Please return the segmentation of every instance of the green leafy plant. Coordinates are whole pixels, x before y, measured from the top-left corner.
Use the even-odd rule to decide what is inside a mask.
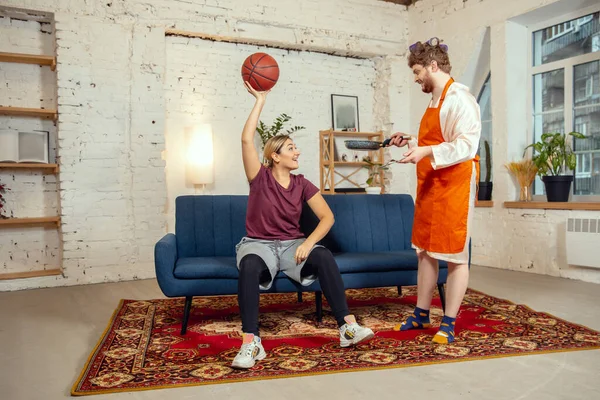
[[[491,162],[491,154],[489,142],[486,139],[484,142],[484,146],[486,157],[486,169],[485,182],[488,183],[491,181],[491,167],[492,169]]]
[[[530,145],[525,148],[524,155],[525,156],[527,149],[531,147],[535,150],[532,159],[538,170],[538,175],[541,177],[548,175],[558,176],[562,174],[567,170],[575,170],[576,166],[576,157],[571,147],[567,142],[567,135],[559,133],[543,133],[540,141]],[[585,139],[586,136],[577,132],[571,132],[567,134],[578,139]]]
[[[389,166],[396,161],[395,160],[391,160],[384,164],[374,163],[371,161],[370,157],[366,156],[367,157],[363,157],[363,162],[369,164],[362,167],[368,170],[368,179],[366,180],[366,184],[371,187],[378,186],[382,183],[379,182],[380,172],[389,170]]]
[[[258,125],[257,130],[260,136],[263,146],[272,137],[280,134],[283,129],[284,125],[293,118],[284,113],[283,113],[278,117],[276,118],[271,126],[268,126],[260,120]],[[302,126],[294,126],[284,131],[286,132],[284,133],[289,135],[300,130],[306,129]]]

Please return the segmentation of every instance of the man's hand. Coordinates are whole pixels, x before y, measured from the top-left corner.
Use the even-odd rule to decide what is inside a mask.
[[[393,134],[390,138],[391,139],[389,145],[394,145],[398,147],[402,147],[408,144],[409,140],[409,135],[404,134],[399,132]]]
[[[297,248],[295,255],[296,264],[299,265],[302,261],[306,260],[313,246],[313,244],[308,242],[308,240],[307,240]]]
[[[419,162],[422,158],[428,157],[432,155],[432,151],[431,146],[425,146],[423,147],[415,147],[409,150],[404,154],[404,158],[398,162],[403,163],[411,163],[415,164]]]

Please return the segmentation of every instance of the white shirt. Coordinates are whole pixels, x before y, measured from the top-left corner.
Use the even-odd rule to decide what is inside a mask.
[[[481,134],[481,125],[480,108],[475,98],[466,86],[457,82],[453,82],[448,89],[440,111],[440,125],[444,142],[437,145],[431,146],[432,150],[431,163],[434,170],[448,167],[474,158],[477,153]],[[418,145],[417,139],[413,138],[409,143],[409,149]],[[430,102],[429,107],[437,107],[439,103],[432,105],[433,98]]]

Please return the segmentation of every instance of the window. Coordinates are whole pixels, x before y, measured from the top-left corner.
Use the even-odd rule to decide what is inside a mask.
[[[592,159],[591,154],[587,153],[581,153],[576,155],[577,161],[577,165],[575,173],[575,176],[577,179],[582,178],[587,178],[591,177],[591,167]]]
[[[491,102],[491,75],[488,75],[478,97],[478,102],[480,107],[481,117],[481,136],[479,150],[478,152],[480,156],[480,181],[484,181],[488,173],[487,168],[487,158],[490,157],[490,167],[491,165],[491,155],[486,152],[485,147],[485,143],[488,142],[490,149],[490,153],[491,153],[492,141],[492,125]],[[489,172],[491,178],[491,169]]]
[[[563,22],[536,30],[532,33],[533,49],[531,68],[532,86],[532,117],[533,141],[539,141],[543,133],[578,131],[588,138],[573,141],[573,148],[576,154],[577,164],[575,171],[568,171],[574,175],[573,194],[580,196],[600,196],[600,11],[574,18],[566,18]],[[534,185],[534,194],[543,195],[544,187],[539,177]]]

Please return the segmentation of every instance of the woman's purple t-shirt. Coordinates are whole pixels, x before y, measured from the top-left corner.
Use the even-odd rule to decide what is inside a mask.
[[[319,189],[302,175],[290,174],[290,183],[288,189],[284,188],[277,182],[270,169],[262,165],[257,175],[250,183],[250,189],[246,221],[246,228],[248,237],[266,240],[287,240],[303,238],[303,234],[300,230],[300,220],[303,204],[319,192]]]

